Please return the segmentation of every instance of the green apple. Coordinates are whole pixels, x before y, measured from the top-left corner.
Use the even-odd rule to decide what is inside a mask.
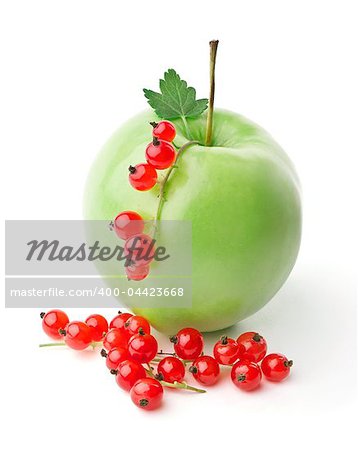
[[[299,182],[294,167],[285,153],[269,134],[252,122],[238,114],[223,110],[215,110],[212,141],[211,146],[195,145],[186,150],[167,184],[166,192],[167,200],[162,209],[161,220],[187,220],[192,222],[192,308],[137,308],[134,312],[148,318],[155,328],[165,333],[174,333],[182,327],[194,327],[202,331],[211,331],[228,327],[258,311],[275,295],[287,278],[293,267],[299,250],[301,231],[301,210]],[[135,210],[147,220],[153,219],[157,210],[159,186],[143,193],[135,190],[128,183],[128,166],[144,161],[144,153],[151,136],[150,121],[159,121],[155,114],[149,111],[140,114],[130,120],[112,136],[99,155],[93,166],[88,179],[85,195],[85,218],[90,219],[102,219],[111,220],[122,210]],[[203,143],[205,139],[206,113],[195,119],[187,119],[191,138]],[[175,142],[181,145],[188,140],[188,129],[184,128],[180,120],[174,120],[178,135]]]

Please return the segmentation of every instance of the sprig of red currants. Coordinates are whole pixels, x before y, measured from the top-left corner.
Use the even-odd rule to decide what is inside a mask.
[[[274,353],[267,355],[267,342],[258,332],[245,332],[235,340],[224,335],[214,344],[213,356],[203,355],[204,343],[203,335],[197,330],[189,327],[182,329],[170,339],[174,346],[174,353],[158,351],[158,342],[152,334],[149,322],[143,317],[120,312],[109,322],[100,314],[92,314],[83,322],[70,320],[65,312],[56,309],[41,314],[43,331],[50,337],[64,342],[43,344],[39,347],[62,345],[66,345],[75,350],[83,350],[88,347],[103,346],[100,353],[106,360],[106,366],[114,376],[119,387],[130,392],[131,399],[138,407],[148,410],[160,407],[165,387],[189,390],[202,393],[207,391],[187,384],[184,380],[186,373],[186,365],[190,363],[189,371],[197,382],[205,386],[214,385],[219,379],[221,370],[220,366],[231,366],[231,380],[240,390],[251,391],[259,386],[263,375],[270,381],[281,381],[289,376],[293,362],[280,354]],[[158,365],[154,373],[153,365]]]
[[[110,226],[115,232],[119,238],[125,240],[124,249],[124,256],[128,256],[129,264],[125,264],[125,272],[129,280],[138,281],[144,280],[148,275],[150,270],[150,264],[154,256],[154,245],[153,238],[147,234],[143,233],[145,225],[144,221],[141,215],[134,211],[123,211],[118,214]],[[141,163],[135,166],[129,166],[129,183],[137,190],[142,191],[146,191],[154,187],[157,182],[158,178],[157,170],[162,170],[167,169],[173,165],[176,159],[176,151],[172,143],[176,135],[176,130],[173,124],[167,121],[160,121],[159,123],[151,122],[153,139],[148,145],[145,152],[147,163]]]

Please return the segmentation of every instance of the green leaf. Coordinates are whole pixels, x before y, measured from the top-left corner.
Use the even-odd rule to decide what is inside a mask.
[[[169,69],[164,75],[164,79],[161,79],[159,83],[161,94],[148,89],[144,89],[144,94],[147,99],[149,104],[160,118],[166,119],[185,118],[191,118],[199,116],[202,112],[206,110],[208,106],[208,99],[202,99],[196,100],[196,90],[192,87],[188,87],[187,82],[181,79],[174,69]]]

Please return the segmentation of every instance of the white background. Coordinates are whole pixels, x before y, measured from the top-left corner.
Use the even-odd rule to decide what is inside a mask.
[[[295,361],[291,378],[280,385],[265,383],[259,391],[248,394],[237,391],[226,376],[205,395],[167,392],[164,408],[150,414],[136,409],[105,370],[104,361],[91,351],[76,353],[66,349],[38,349],[37,344],[48,339],[42,333],[37,310],[3,310],[1,315],[2,353],[2,406],[5,412],[2,436],[8,450],[31,446],[39,449],[88,448],[184,448],[297,448],[330,445],[351,448],[355,427],[356,336],[355,331],[355,199],[353,195],[357,149],[357,14],[355,1],[179,1],[15,1],[1,1],[0,22],[1,62],[1,175],[2,213],[6,219],[81,219],[83,187],[89,167],[102,144],[124,120],[146,107],[141,88],[156,88],[159,77],[167,67],[173,67],[203,96],[208,96],[208,40],[219,38],[216,105],[242,113],[260,124],[274,136],[295,162],[303,186],[304,230],[301,250],[294,272],[276,297],[261,311],[229,332],[233,335],[251,329],[260,331],[269,340],[270,350],[284,352]],[[88,311],[72,310],[71,318],[85,318]],[[220,334],[206,338],[209,344]],[[105,311],[109,318],[115,312]]]

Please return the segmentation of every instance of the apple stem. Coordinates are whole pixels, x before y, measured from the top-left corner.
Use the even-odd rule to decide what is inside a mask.
[[[160,220],[162,210],[165,200],[165,191],[166,185],[174,169],[178,168],[177,163],[179,159],[185,150],[194,145],[199,145],[199,141],[188,141],[179,149],[177,153],[175,165],[171,166],[161,183],[160,191],[158,196],[159,200],[157,211],[154,222],[154,231],[153,240],[156,234],[158,221]]]
[[[217,50],[219,42],[218,40],[213,40],[209,42],[210,48],[210,91],[209,104],[207,118],[206,134],[205,143],[206,146],[210,146],[212,139],[213,115],[214,107],[215,85],[215,70]]]

